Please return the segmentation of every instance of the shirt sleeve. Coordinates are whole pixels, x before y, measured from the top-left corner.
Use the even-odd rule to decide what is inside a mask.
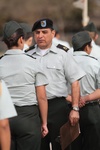
[[[35,86],[40,86],[44,85],[44,86],[48,84],[48,79],[40,63],[37,62],[37,66],[36,79]]]
[[[10,96],[10,94],[6,86],[4,81],[2,80],[1,79],[0,86],[1,86],[0,91],[0,120],[3,119],[10,118],[18,115],[17,114],[17,113],[13,104],[12,100]]]
[[[71,53],[67,53],[67,54],[64,58],[64,63],[65,77],[68,79],[69,83],[72,83],[76,81],[77,80],[79,80],[84,76],[87,74],[82,70],[84,69],[81,69],[77,62],[75,60],[72,54]]]

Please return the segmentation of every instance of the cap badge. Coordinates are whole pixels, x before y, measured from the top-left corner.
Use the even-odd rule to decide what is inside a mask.
[[[46,20],[42,21],[41,22],[41,27],[46,27]]]

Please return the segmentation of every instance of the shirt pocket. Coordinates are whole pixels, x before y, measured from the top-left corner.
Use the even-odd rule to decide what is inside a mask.
[[[58,82],[61,81],[64,75],[63,74],[63,69],[61,64],[59,63],[53,63],[55,62],[51,63],[52,62],[48,63],[47,62],[47,66],[46,64],[47,68],[46,72],[47,70],[47,75],[50,79],[50,80],[54,82]]]
[[[61,70],[62,68],[60,64],[47,64],[47,69],[57,70]]]

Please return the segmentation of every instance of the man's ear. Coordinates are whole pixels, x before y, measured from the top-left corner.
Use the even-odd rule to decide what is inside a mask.
[[[52,30],[52,38],[54,38],[55,34],[55,30]]]

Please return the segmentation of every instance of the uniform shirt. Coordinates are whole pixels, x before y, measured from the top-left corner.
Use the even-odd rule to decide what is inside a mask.
[[[75,52],[73,53],[74,57],[80,66],[81,67],[83,68],[86,73],[86,77],[85,75],[80,81],[81,89],[81,96],[84,96],[89,94],[95,91],[99,86],[100,89],[100,66],[98,60],[88,55],[86,52],[81,51],[79,52]]]
[[[14,104],[18,106],[31,105],[37,104],[36,92],[35,87],[38,86],[45,85],[48,83],[47,79],[42,70],[40,66],[36,60],[31,57],[26,55],[23,51],[19,50],[8,50],[3,58],[1,58],[0,63],[0,78],[4,80],[7,85],[7,86],[9,90]]]
[[[18,115],[17,114],[17,113],[14,107],[11,97],[7,88],[4,81],[1,80],[0,83],[0,120],[13,117]]]
[[[66,97],[68,94],[68,82],[70,82],[70,84],[84,76],[85,74],[78,65],[75,61],[73,57],[70,53],[64,51],[64,50],[57,48],[53,43],[51,47],[52,48],[49,48],[47,52],[43,55],[41,55],[40,51],[36,45],[34,49],[27,52],[28,53],[32,55],[37,58],[42,65],[43,68],[48,78],[49,82],[50,83],[46,86],[47,98],[50,99],[56,97]]]
[[[91,42],[92,46],[92,50],[90,54],[90,56],[92,56],[96,58],[100,58],[100,46],[98,45],[92,40],[92,44]]]

